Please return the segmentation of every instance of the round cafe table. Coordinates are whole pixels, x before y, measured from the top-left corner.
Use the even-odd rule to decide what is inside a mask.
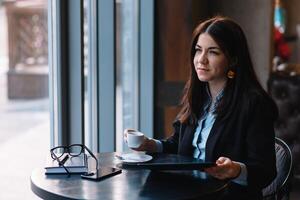
[[[121,173],[111,177],[98,181],[94,181],[82,179],[80,175],[74,174],[68,177],[67,175],[45,175],[45,169],[39,168],[33,171],[31,175],[31,189],[36,195],[43,199],[104,199],[108,200],[113,199],[117,200],[128,199],[132,200],[139,199],[216,199],[226,188],[228,182],[218,180],[204,173],[197,170],[182,170],[166,171],[143,169],[129,169],[123,168]],[[116,153],[101,153],[96,155],[100,162],[100,166],[122,168],[121,161],[115,158]]]

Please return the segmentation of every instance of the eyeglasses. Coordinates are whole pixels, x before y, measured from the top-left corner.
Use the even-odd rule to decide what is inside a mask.
[[[92,152],[92,151],[82,144],[71,144],[73,145],[65,146],[58,146],[51,149],[50,150],[51,155],[52,159],[57,161],[60,167],[61,166],[64,168],[68,175],[70,175],[70,173],[66,167],[65,168],[64,164],[69,158],[70,157],[75,157],[80,156],[83,152],[86,157],[85,150],[95,159],[96,163],[96,170],[98,170],[98,161],[96,157]],[[68,154],[65,154],[66,153]]]

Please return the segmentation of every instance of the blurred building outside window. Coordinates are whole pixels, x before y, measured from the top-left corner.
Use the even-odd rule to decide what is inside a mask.
[[[47,0],[19,0],[13,1],[1,1],[0,14],[0,22],[1,26],[0,39],[1,48],[0,53],[0,141],[0,151],[5,153],[0,154],[1,164],[0,176],[5,180],[0,183],[1,190],[0,199],[38,199],[31,191],[29,177],[34,167],[43,167],[45,160],[45,156],[49,148],[50,134],[50,129],[48,87],[48,69],[47,50],[48,46],[47,23]],[[18,192],[15,192],[15,188],[18,188]]]

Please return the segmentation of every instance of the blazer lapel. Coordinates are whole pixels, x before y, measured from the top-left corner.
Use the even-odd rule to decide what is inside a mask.
[[[215,123],[214,123],[210,133],[209,135],[206,143],[205,158],[206,161],[215,161],[214,154],[214,150],[217,142],[222,132],[222,128],[223,124],[217,116]]]

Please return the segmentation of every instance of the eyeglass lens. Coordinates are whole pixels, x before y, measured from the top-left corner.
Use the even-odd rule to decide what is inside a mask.
[[[70,147],[69,145],[68,152],[71,156],[79,156],[82,152],[83,148],[82,150],[83,147],[80,145],[71,145]]]
[[[59,148],[55,148],[52,150],[52,154],[53,152],[59,159],[64,153],[64,148],[62,147],[57,147]],[[52,157],[54,156],[52,155],[51,155]]]

